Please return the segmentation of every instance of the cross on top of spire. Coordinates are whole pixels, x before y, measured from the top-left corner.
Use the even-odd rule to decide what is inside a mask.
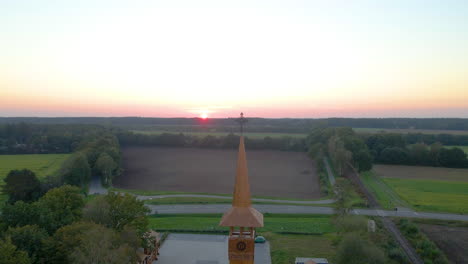
[[[240,132],[242,136],[243,132],[244,124],[248,122],[248,121],[244,116],[243,112],[240,113],[240,118],[236,119],[236,120],[240,125]]]

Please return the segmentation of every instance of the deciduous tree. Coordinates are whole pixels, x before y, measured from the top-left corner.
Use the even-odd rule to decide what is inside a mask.
[[[0,264],[27,264],[31,263],[30,259],[28,257],[26,252],[21,250],[18,250],[16,246],[14,245],[9,237],[5,239],[0,240]]]
[[[2,193],[8,195],[10,204],[20,200],[27,202],[34,201],[40,197],[41,193],[41,189],[40,182],[33,171],[26,169],[21,170],[12,170],[9,172],[4,180],[5,184],[3,187]]]

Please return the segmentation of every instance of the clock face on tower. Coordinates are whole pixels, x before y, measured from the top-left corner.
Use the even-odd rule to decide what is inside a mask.
[[[246,243],[241,241],[242,242],[238,242],[236,245],[236,247],[239,251],[243,251],[245,250],[247,246]]]

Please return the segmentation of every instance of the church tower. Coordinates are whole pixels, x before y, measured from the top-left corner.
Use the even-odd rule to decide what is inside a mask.
[[[263,215],[255,209],[251,207],[251,198],[246,156],[243,136],[241,136],[240,140],[237,164],[237,168],[235,182],[233,197],[232,206],[223,216],[219,225],[230,227],[229,235],[228,250],[230,264],[254,264],[255,236],[255,228],[259,227],[263,227]],[[241,116],[242,121],[243,116]]]

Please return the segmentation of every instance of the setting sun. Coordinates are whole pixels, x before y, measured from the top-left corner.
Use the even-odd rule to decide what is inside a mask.
[[[200,116],[200,118],[205,119],[209,118],[208,117],[208,114],[206,113],[201,113]]]

